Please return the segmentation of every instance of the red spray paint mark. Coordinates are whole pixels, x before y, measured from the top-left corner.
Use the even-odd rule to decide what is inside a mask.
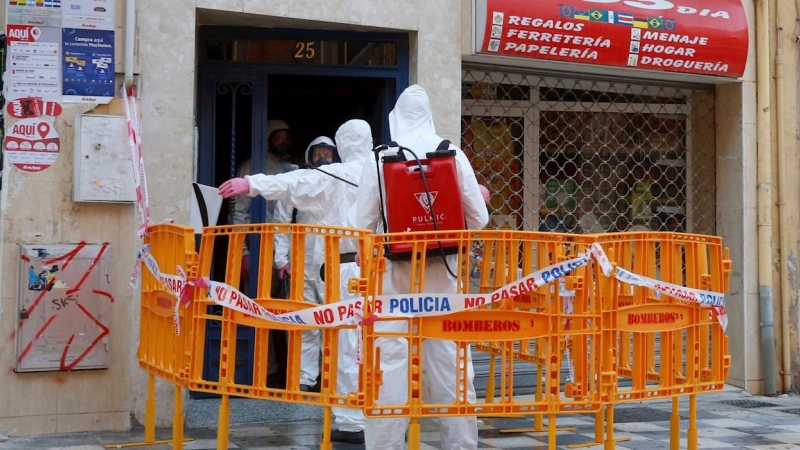
[[[49,259],[44,261],[44,264],[49,265],[62,260],[67,260],[63,268],[64,270],[68,265],[81,250],[85,247],[86,243],[85,241],[81,241],[76,247],[76,248],[69,252],[61,256],[55,258]]]
[[[87,348],[73,361],[68,366],[65,362],[67,353],[76,335],[72,335],[66,345],[62,353],[60,364],[60,370],[71,370],[96,346],[104,337],[108,335],[110,330],[99,321],[87,310],[80,304],[76,305],[103,330]]]
[[[114,297],[109,293],[104,291],[96,290],[91,291],[95,294],[103,296],[109,298],[111,303],[114,303]]]
[[[61,269],[63,273],[75,257],[86,245],[85,241],[81,241],[76,247],[76,248],[69,252],[64,255],[44,261],[44,265],[49,265],[62,260],[66,260],[66,261]],[[35,309],[46,294],[48,290],[43,290],[33,303],[28,311],[29,315],[32,314]]]
[[[59,385],[62,385],[66,384],[66,378],[60,376],[56,376],[54,382]]]
[[[22,254],[24,255],[21,255],[21,259],[26,262],[30,262],[30,258],[26,255]]]
[[[60,370],[70,370],[76,366],[104,337],[108,335],[110,330],[93,316],[80,304],[76,305],[93,321],[100,327],[102,331],[98,337],[86,348],[84,352],[68,365],[65,362],[66,355],[75,337],[74,334],[65,345],[62,355],[60,365]],[[81,241],[73,250],[61,256],[44,261],[43,263],[47,265],[60,261],[65,261],[61,272],[67,268],[77,255],[86,245],[85,241]],[[102,246],[96,257],[77,285],[66,293],[69,295],[78,291],[86,279],[96,266],[109,244],[106,242]],[[37,333],[33,340],[28,343],[25,348],[20,354],[18,358],[18,362],[22,361],[30,351],[34,342],[40,338],[44,332],[55,319],[58,315],[51,316]],[[36,299],[31,306],[28,313],[31,314],[41,301],[47,292],[45,289]],[[113,304],[114,301],[113,297],[105,291],[93,290],[94,293],[108,297]],[[19,321],[19,328],[23,327],[23,321]]]
[[[104,243],[101,248],[97,255],[88,269],[80,280],[75,287],[67,291],[67,295],[72,294],[80,290],[80,288],[86,279],[96,266],[98,261],[99,261],[109,244],[108,243]]]

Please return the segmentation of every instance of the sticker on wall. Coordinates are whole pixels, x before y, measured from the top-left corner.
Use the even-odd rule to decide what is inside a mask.
[[[6,130],[6,136],[4,140],[5,155],[14,166],[26,172],[39,172],[51,166],[57,158],[60,150],[60,141],[55,127],[47,120],[29,118],[19,120]]]
[[[56,102],[43,101],[41,98],[27,97],[8,102],[7,109],[8,114],[15,118],[34,118],[44,116],[56,117],[62,113],[62,108],[60,104]]]

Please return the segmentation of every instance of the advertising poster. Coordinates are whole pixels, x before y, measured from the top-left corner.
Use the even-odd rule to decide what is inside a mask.
[[[746,15],[741,0],[708,0],[695,7],[683,6],[668,1],[568,0],[488,0],[485,24],[479,24],[477,32],[484,39],[479,44],[482,53],[538,59],[727,77],[741,77],[744,71],[748,49],[748,32]]]
[[[65,28],[90,29],[97,30],[114,30],[114,6],[115,2],[111,0],[63,0],[62,26]]]
[[[114,32],[109,30],[89,30],[70,28],[63,28],[63,101],[77,103],[81,102],[100,103],[109,103],[115,94],[114,53]]]
[[[61,30],[57,28],[42,27],[26,25],[8,25],[6,30],[8,45],[8,58],[7,101],[28,97],[38,97],[46,101],[53,101],[57,102],[61,100],[60,82],[61,78],[59,68],[61,57],[59,47],[61,39]]]
[[[57,158],[60,150],[60,141],[56,130],[52,123],[52,119],[36,118],[20,119],[6,130],[6,135],[4,139],[5,158],[16,167],[27,172],[40,172],[51,166]]]
[[[30,25],[61,28],[61,0],[8,0],[7,3],[8,24]]]

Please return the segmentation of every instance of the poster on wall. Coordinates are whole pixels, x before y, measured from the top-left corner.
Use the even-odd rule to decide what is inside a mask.
[[[747,20],[741,0],[710,0],[695,2],[695,6],[681,6],[670,1],[658,0],[639,1],[623,0],[484,0],[487,9],[476,25],[477,45],[481,53],[536,59],[651,70],[729,77],[741,77],[744,71],[749,45]]]
[[[114,30],[91,30],[71,28],[63,28],[63,101],[69,103],[89,102],[94,103],[109,103],[115,94],[114,51]]]
[[[7,24],[32,25],[46,27],[61,27],[61,0],[7,0]]]
[[[32,97],[38,97],[45,101],[53,101],[57,102],[61,100],[60,77],[59,65],[61,58],[60,52],[61,32],[59,28],[33,26],[27,25],[8,25],[6,31],[7,35],[8,49],[6,100],[11,101],[19,98]]]
[[[106,0],[63,0],[63,10],[62,27],[67,28],[106,30],[114,30],[114,1]]]
[[[53,126],[52,119],[34,118],[30,118],[17,121],[7,129],[4,141],[4,149],[5,157],[16,167],[27,172],[40,172],[51,166],[57,159],[60,149],[60,140],[55,127]]]

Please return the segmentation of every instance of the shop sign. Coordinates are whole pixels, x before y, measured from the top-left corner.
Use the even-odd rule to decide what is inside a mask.
[[[480,53],[588,64],[728,77],[741,77],[745,68],[748,49],[748,33],[746,17],[740,0],[536,0],[487,0],[485,23],[478,21],[478,36],[483,35],[482,42],[478,42]]]

